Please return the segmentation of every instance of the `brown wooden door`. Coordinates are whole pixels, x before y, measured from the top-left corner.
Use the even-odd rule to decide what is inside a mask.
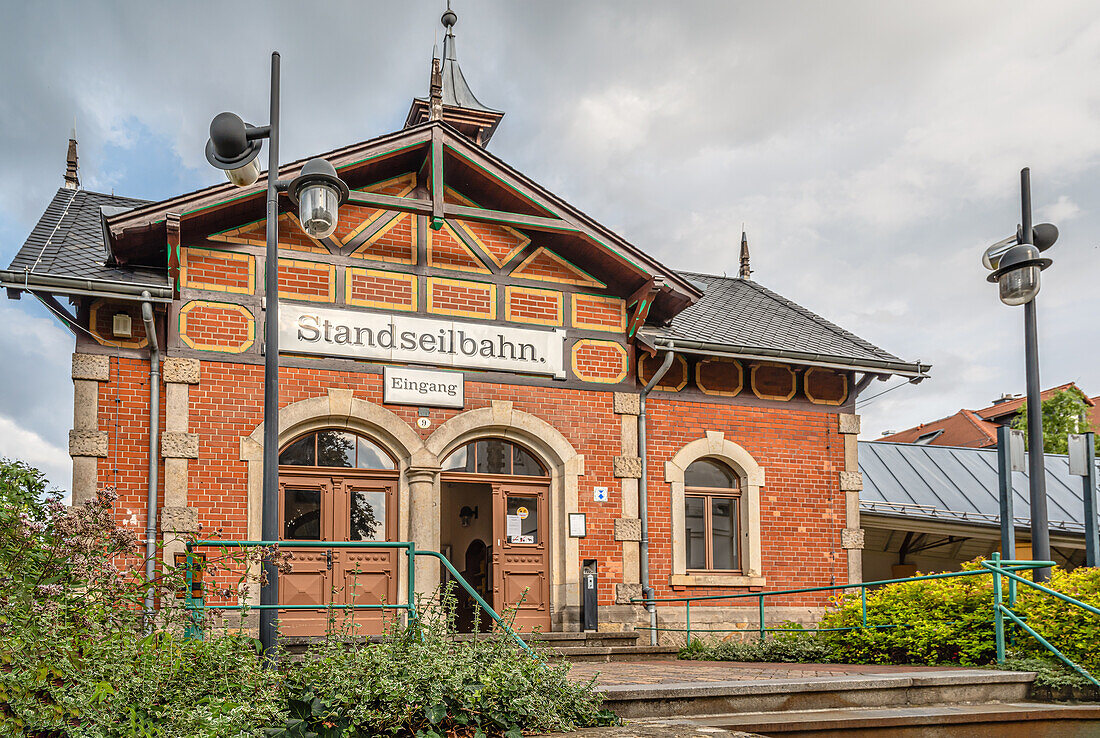
[[[289,573],[280,574],[279,591],[280,604],[290,606],[317,605],[317,610],[292,609],[279,611],[280,632],[287,635],[320,635],[325,632],[326,624],[325,608],[333,585],[331,551],[319,548],[295,548],[293,541],[317,541],[332,540],[332,516],[334,505],[333,485],[330,476],[293,476],[280,476],[280,539],[286,542],[281,547],[291,554]]]
[[[343,478],[337,495],[339,515],[336,525],[336,533],[343,541],[396,541],[396,523],[394,514],[396,502],[396,484],[393,479]],[[343,549],[336,552],[335,580],[339,593],[339,602],[351,604],[395,604],[397,599],[397,572],[398,550],[376,549]],[[339,613],[341,625],[350,616],[357,627],[352,630],[354,635],[367,635],[381,633],[385,623],[394,616],[395,610],[355,610],[353,614]],[[369,517],[374,517],[375,524],[372,531],[367,524]]]
[[[549,580],[549,532],[548,487],[543,485],[505,482],[493,484],[494,506],[494,540],[496,544],[493,548],[494,608],[501,614],[511,608],[516,608],[515,626],[527,632],[537,628],[544,632],[550,631]]]
[[[381,610],[340,610],[344,604],[394,604],[397,598],[396,551],[387,549],[295,548],[293,541],[332,541],[395,540],[395,505],[396,483],[393,478],[375,478],[368,474],[341,476],[304,474],[281,474],[280,481],[280,535],[283,549],[291,553],[290,572],[280,575],[280,605],[317,605],[317,609],[280,610],[280,626],[282,634],[297,636],[324,635],[330,628],[353,635],[369,635],[382,632],[385,616]],[[334,608],[334,621],[330,626],[328,608],[330,602]],[[373,530],[368,524],[370,512],[376,520]]]

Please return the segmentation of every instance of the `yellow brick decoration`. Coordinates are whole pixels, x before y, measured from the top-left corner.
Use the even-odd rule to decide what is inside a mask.
[[[695,368],[695,376],[696,384],[702,392],[709,395],[731,397],[737,396],[743,390],[743,371],[740,363],[734,359],[718,357],[700,359]]]
[[[233,353],[243,353],[253,345],[255,338],[255,321],[250,311],[245,306],[211,301],[196,300],[189,302],[181,308],[179,318],[179,338],[192,349]]]
[[[491,273],[450,224],[445,222],[443,226],[438,232],[428,228],[427,235],[427,256],[429,266],[436,268],[474,273],[487,274]]]
[[[848,398],[848,379],[845,374],[829,369],[818,367],[812,367],[804,373],[804,393],[811,402],[818,404],[837,406],[843,404]]]
[[[377,261],[410,265],[415,264],[417,259],[417,230],[416,219],[412,214],[404,213],[396,216],[352,253],[352,257]]]
[[[572,346],[571,361],[573,373],[577,378],[587,382],[606,384],[616,384],[621,382],[627,377],[629,370],[629,356],[626,349],[618,342],[590,339],[581,339]]]
[[[505,289],[505,317],[507,321],[553,326],[563,326],[564,296],[560,291],[508,285]]]
[[[255,293],[256,263],[254,257],[250,254],[213,249],[188,247],[181,249],[180,272],[181,287],[193,289],[251,295]]]
[[[533,280],[554,282],[592,288],[598,288],[607,287],[604,283],[596,279],[581,269],[562,257],[544,247],[539,247],[526,258],[510,273],[514,277]]]
[[[427,281],[427,309],[430,313],[492,320],[496,318],[496,285],[467,280],[461,280],[438,277],[429,277]]]
[[[796,394],[796,376],[794,372],[789,366],[777,363],[765,362],[754,364],[751,369],[750,380],[753,392],[758,398],[782,401],[788,401]]]
[[[336,302],[335,265],[316,262],[279,258],[279,298],[315,302]]]
[[[348,267],[345,273],[345,298],[346,304],[391,310],[416,311],[418,302],[418,280],[416,275],[377,270]]]
[[[625,301],[617,297],[607,297],[595,295],[579,294],[573,294],[572,299],[571,319],[573,327],[578,328],[602,331],[621,332],[626,330],[626,316]]]

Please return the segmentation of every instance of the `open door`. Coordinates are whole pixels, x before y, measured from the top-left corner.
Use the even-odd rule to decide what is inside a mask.
[[[543,632],[550,631],[549,584],[549,534],[548,487],[544,485],[502,482],[493,484],[494,512],[494,539],[496,544],[493,548],[494,607],[501,616],[507,609],[516,608],[515,627],[527,632],[537,629]]]

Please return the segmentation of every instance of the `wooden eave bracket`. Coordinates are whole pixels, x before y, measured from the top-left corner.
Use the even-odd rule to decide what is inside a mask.
[[[181,214],[169,212],[165,217],[168,271],[173,291],[173,299],[180,299],[180,271],[181,255],[180,251],[181,239]]]
[[[657,278],[650,278],[627,299],[627,308],[632,310],[627,326],[627,339],[633,339],[637,337],[638,331],[645,322],[655,298],[665,284]]]

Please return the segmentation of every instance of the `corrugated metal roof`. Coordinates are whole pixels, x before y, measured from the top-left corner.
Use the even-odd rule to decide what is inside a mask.
[[[724,347],[742,353],[756,352],[783,356],[798,354],[807,359],[831,360],[855,366],[870,366],[888,369],[914,370],[915,364],[901,359],[845,330],[807,309],[751,280],[688,272],[677,273],[704,289],[704,297],[674,317],[668,327],[645,326],[641,333],[652,340],[692,341]]]
[[[996,449],[950,447],[881,442],[859,442],[859,467],[863,477],[863,489],[860,495],[861,510],[865,513],[990,525],[999,525],[999,509]],[[1082,478],[1070,475],[1067,455],[1046,454],[1045,459],[1048,512],[1051,529],[1069,532],[1084,532]],[[1030,527],[1029,481],[1027,473],[1012,473],[1015,526]]]
[[[108,266],[100,214],[101,208],[131,208],[148,203],[147,201],[81,190],[60,188],[9,267],[10,271],[44,275],[152,285],[169,285],[167,267],[160,269]]]

